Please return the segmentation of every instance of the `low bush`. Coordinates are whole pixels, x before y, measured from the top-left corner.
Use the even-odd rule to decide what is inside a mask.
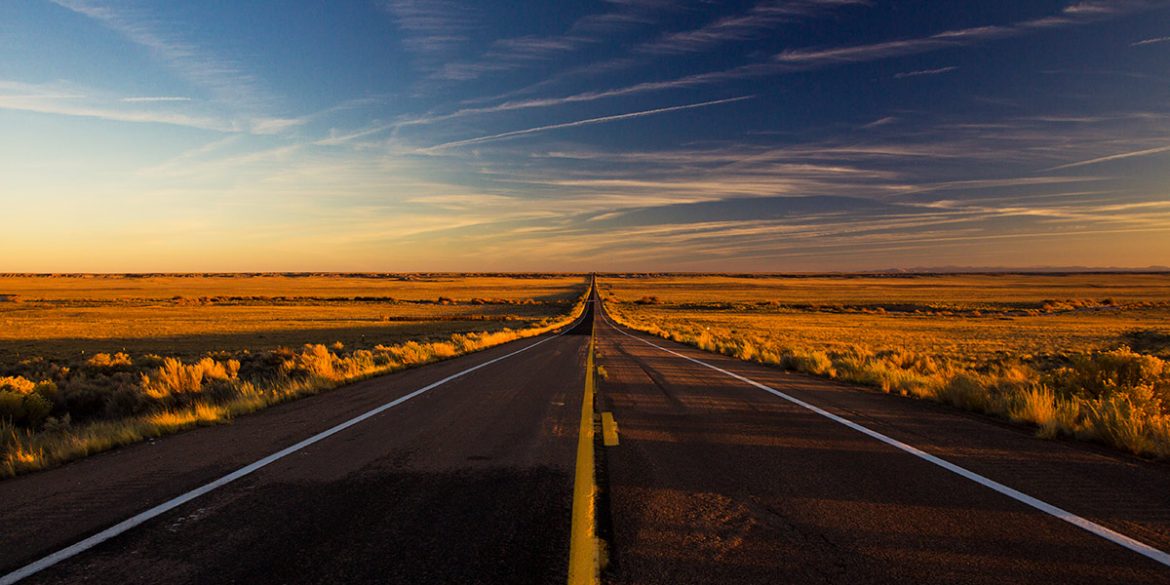
[[[121,352],[117,352],[112,356],[107,353],[99,353],[95,354],[86,362],[88,366],[100,368],[121,367],[128,367],[134,365],[128,354]]]
[[[0,418],[11,424],[32,428],[39,427],[49,415],[53,407],[52,402],[37,393],[22,394],[8,391],[0,391]]]
[[[978,378],[970,374],[963,373],[956,376],[951,379],[944,385],[940,387],[936,396],[938,400],[963,409],[987,413],[992,412],[993,398],[986,385]]]
[[[793,370],[820,376],[835,377],[836,373],[832,359],[822,351],[809,351],[811,352],[787,353],[781,357],[781,365],[786,369]],[[741,358],[751,360],[751,353]]]

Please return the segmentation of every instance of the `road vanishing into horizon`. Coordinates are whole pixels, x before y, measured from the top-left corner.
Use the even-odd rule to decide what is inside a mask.
[[[906,399],[712,354],[621,328],[604,316],[594,298],[579,322],[565,330],[365,381],[238,418],[230,425],[201,428],[97,455],[61,467],[0,482],[0,583],[224,584],[371,583],[513,584],[569,582],[570,550],[600,557],[582,581],[624,584],[755,583],[957,583],[1170,584],[1170,465],[1147,462],[1090,444],[1036,439],[1030,430],[923,401]],[[591,354],[605,372],[595,391],[587,376]],[[603,414],[616,420],[616,446],[609,425],[589,425]]]

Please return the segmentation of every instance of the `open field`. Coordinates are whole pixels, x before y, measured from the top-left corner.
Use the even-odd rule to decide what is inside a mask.
[[[0,276],[0,477],[196,424],[209,424],[274,403],[365,377],[449,357],[550,330],[566,322],[579,307],[588,282],[581,276],[345,275],[282,275]]]
[[[1100,441],[1137,453],[1170,457],[1170,298],[1170,275],[1116,274],[1043,275],[1004,275],[789,277],[663,276],[602,278],[600,289],[614,318],[631,326],[706,349],[750,360],[866,384],[890,392],[932,399],[1038,426],[1043,435],[1067,434]]]
[[[0,277],[0,323],[0,366],[26,357],[73,358],[85,353],[121,351],[195,357],[210,351],[260,350],[311,343],[329,344],[339,341],[351,347],[472,331],[522,326],[560,312],[582,286],[580,277],[533,278],[465,277],[454,275],[392,277],[332,276],[185,276],[127,277],[102,275],[78,277]]]

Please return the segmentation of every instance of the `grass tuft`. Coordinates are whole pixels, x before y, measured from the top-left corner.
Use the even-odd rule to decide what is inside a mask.
[[[1130,332],[1123,337],[1153,351],[1163,351],[1163,334],[1133,324],[1166,307],[1166,300],[1144,301],[1129,292],[1103,300],[1037,301],[1022,299],[999,305],[984,298],[952,304],[885,303],[879,312],[871,305],[811,303],[796,310],[794,302],[763,298],[772,291],[753,283],[731,291],[742,296],[736,303],[709,284],[733,280],[726,277],[693,277],[691,281],[668,277],[670,296],[664,295],[653,304],[607,303],[607,314],[623,325],[697,348],[785,369],[862,384],[893,394],[931,400],[1033,426],[1040,437],[1068,436],[1101,442],[1138,455],[1170,459],[1170,360],[1123,345],[1102,349],[1087,347],[1072,351],[1052,338],[1023,336],[1015,319],[1045,319],[1046,334],[1059,333],[1061,327],[1107,344],[1116,337],[1099,322]],[[650,289],[650,284],[623,282],[617,286],[602,282],[602,297],[612,299],[616,287],[627,299]],[[867,283],[863,294],[878,295],[883,289],[897,299],[899,284]],[[955,287],[980,281],[981,276],[949,277]],[[1025,289],[1032,284],[1026,277],[1017,277]],[[833,283],[841,289],[856,285],[851,283]],[[1152,276],[1135,279],[1145,284]]]

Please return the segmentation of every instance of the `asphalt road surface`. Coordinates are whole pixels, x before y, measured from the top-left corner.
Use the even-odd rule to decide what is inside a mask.
[[[998,583],[1170,583],[1170,568],[927,461],[723,373],[660,349],[664,348],[738,374],[988,478],[1165,551],[1170,550],[1170,470],[1087,445],[1035,439],[1030,431],[926,402],[899,398],[707,353],[640,334],[623,334],[606,320],[598,320],[598,362],[608,373],[599,390],[600,410],[613,412],[621,430],[620,445],[604,450],[614,551],[605,580],[614,583]]]
[[[725,369],[1010,488],[1161,551],[1170,551],[1170,466],[1142,461],[1090,445],[1034,439],[1029,431],[921,401],[903,399],[718,356],[619,329],[600,317],[596,323],[597,362],[607,371],[598,388],[597,411],[613,413],[620,429],[620,445],[597,448],[600,487],[596,520],[610,558],[601,580],[611,583],[1170,583],[1170,567],[906,451],[685,356]],[[568,566],[574,474],[592,312],[567,332],[521,341],[267,409],[224,426],[204,428],[102,454],[48,471],[0,482],[0,575],[9,573],[291,446],[284,456],[26,578],[22,583],[565,583]],[[334,427],[386,404],[393,405],[345,429]],[[302,448],[297,442],[335,428]]]
[[[157,504],[205,484],[301,440],[453,374],[530,346],[534,347],[446,383],[316,443],[23,581],[29,583],[242,583],[565,583],[574,467],[589,321],[563,334],[518,341],[467,356],[358,383],[353,386],[270,408],[226,426],[203,428],[99,455],[55,469],[0,483],[0,572],[13,570]]]

